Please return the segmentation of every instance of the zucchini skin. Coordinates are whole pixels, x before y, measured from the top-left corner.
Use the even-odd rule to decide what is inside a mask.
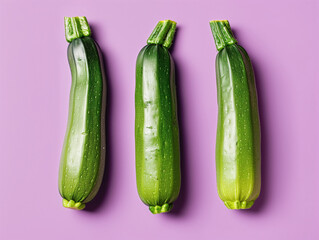
[[[105,162],[105,113],[106,91],[106,84],[102,61],[101,52],[96,42],[90,36],[73,39],[68,46],[68,59],[72,76],[72,82],[69,103],[68,123],[61,157],[59,175],[59,190],[60,194],[63,198],[63,205],[70,208],[83,209],[86,203],[92,200],[99,190],[103,177]]]
[[[141,199],[149,208],[152,213],[159,213],[171,211],[172,204],[177,198],[179,194],[181,181],[180,170],[180,160],[179,129],[177,115],[177,106],[175,80],[175,73],[174,62],[167,48],[159,44],[149,44],[142,49],[138,56],[136,66],[135,116],[135,133],[136,155],[136,176],[138,193]]]
[[[233,209],[243,209],[250,208],[258,197],[260,193],[261,183],[261,174],[260,165],[261,161],[260,142],[260,126],[257,96],[253,69],[248,55],[242,47],[236,44],[227,45],[220,50],[216,58],[216,72],[218,103],[218,120],[216,144],[216,165],[218,192],[219,196],[228,208]]]

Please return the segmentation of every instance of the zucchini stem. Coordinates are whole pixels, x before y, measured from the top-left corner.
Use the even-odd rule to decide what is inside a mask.
[[[224,203],[228,209],[247,209],[251,208],[254,203],[254,200],[250,201],[241,201],[243,202],[236,200],[238,201],[224,201]]]
[[[210,23],[211,31],[212,31],[215,42],[216,47],[218,51],[219,51],[228,45],[232,45],[237,43],[237,41],[233,35],[231,28],[229,24],[228,20],[217,20],[215,21],[210,21]]]
[[[85,208],[85,204],[80,202],[76,202],[73,200],[71,200],[63,199],[63,205],[64,207],[78,210],[81,210]]]
[[[91,31],[87,20],[85,16],[81,17],[65,17],[64,19],[65,31],[65,35],[67,42],[70,42],[75,39],[87,36],[91,36]]]
[[[149,206],[149,210],[154,214],[169,212],[172,209],[173,205],[172,203],[168,204],[170,203],[166,203],[161,206],[158,205],[154,206]]]
[[[173,41],[176,29],[176,22],[169,20],[165,20],[163,21],[159,21],[155,28],[150,36],[147,41],[147,44],[158,44],[168,48],[172,45],[172,41]]]

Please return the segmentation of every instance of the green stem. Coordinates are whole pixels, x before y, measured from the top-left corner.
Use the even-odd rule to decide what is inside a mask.
[[[158,205],[154,206],[149,206],[149,210],[154,214],[169,212],[172,209],[173,205],[172,203],[168,204],[170,203],[166,203],[161,206]]]
[[[87,20],[86,17],[82,16],[84,17],[66,17],[64,18],[65,30],[65,36],[67,41],[70,42],[75,39],[80,38],[86,36],[91,36],[91,31]]]
[[[75,202],[74,200],[70,200],[70,201],[66,199],[63,199],[63,205],[64,207],[78,210],[81,210],[85,208],[85,204],[80,202]]]
[[[173,39],[175,34],[176,28],[176,22],[169,20],[163,20],[165,21],[160,21],[156,26],[147,41],[147,44],[158,44],[162,45],[167,48],[169,48],[172,44]]]
[[[237,43],[237,41],[233,35],[231,28],[229,24],[228,20],[219,20],[215,21],[210,21],[210,25],[213,35],[215,42],[216,47],[218,51],[219,51],[228,45],[232,45]]]

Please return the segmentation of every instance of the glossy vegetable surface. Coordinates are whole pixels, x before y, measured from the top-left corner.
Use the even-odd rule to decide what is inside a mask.
[[[136,169],[137,187],[140,198],[149,208],[152,213],[160,213],[170,211],[180,191],[180,161],[179,138],[179,131],[177,115],[174,62],[168,50],[171,45],[175,31],[176,23],[167,19],[166,21],[160,21],[147,41],[148,45],[141,50],[138,56],[136,66],[135,116]]]
[[[216,164],[218,191],[220,197],[227,207],[231,209],[243,209],[250,208],[259,195],[261,183],[260,160],[261,156],[260,149],[260,129],[258,107],[257,96],[253,69],[248,55],[244,49],[238,45],[236,39],[234,38],[228,21],[211,21],[210,23],[217,49],[219,52],[216,58],[216,72],[218,99],[218,120],[216,146]]]
[[[59,179],[59,190],[63,200],[63,206],[76,209],[83,209],[86,203],[93,199],[100,187],[103,176],[105,161],[105,112],[106,86],[100,50],[97,44],[90,36],[91,34],[89,26],[85,17],[65,18],[66,41],[70,42],[67,54],[72,76],[72,82],[69,103],[69,111],[67,129],[64,142],[60,164]]]

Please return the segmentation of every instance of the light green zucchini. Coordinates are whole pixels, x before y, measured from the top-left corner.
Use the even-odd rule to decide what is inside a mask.
[[[216,165],[218,192],[221,199],[229,209],[246,209],[251,207],[260,194],[261,178],[260,126],[256,88],[253,68],[248,55],[244,49],[237,42],[232,33],[229,23],[226,21],[211,21],[210,23],[217,49],[219,52],[216,58],[216,71],[218,106],[218,120],[216,146]]]

